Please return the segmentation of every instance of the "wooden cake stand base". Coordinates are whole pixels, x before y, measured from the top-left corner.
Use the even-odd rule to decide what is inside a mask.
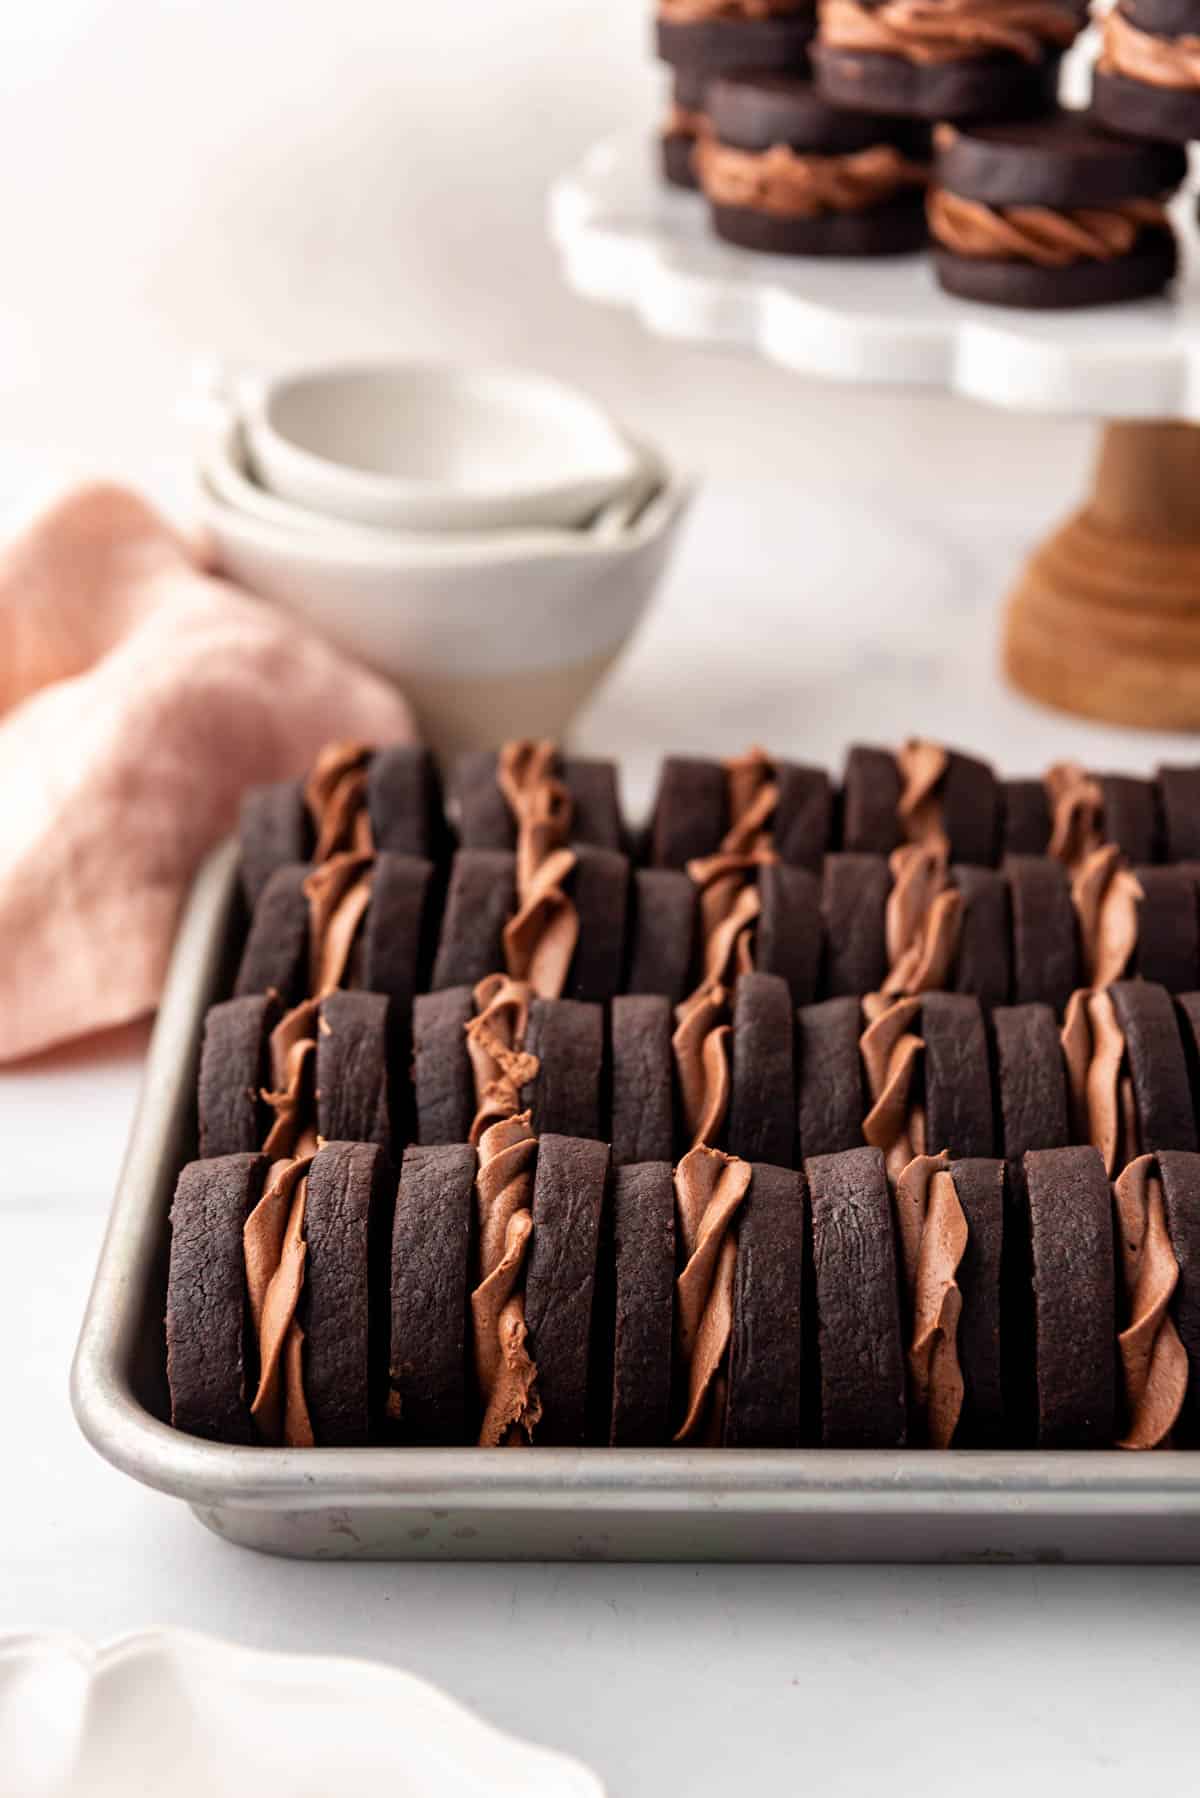
[[[1033,555],[1008,603],[1004,650],[1005,671],[1016,686],[1038,701],[1073,713],[1135,727],[1188,731],[1200,730],[1200,426],[1181,423],[1114,423],[1104,426],[1090,499]]]

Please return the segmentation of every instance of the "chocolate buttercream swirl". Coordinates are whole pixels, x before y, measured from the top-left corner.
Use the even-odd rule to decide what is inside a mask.
[[[353,949],[371,898],[374,860],[373,852],[344,851],[315,866],[302,885],[309,913],[309,993],[321,997],[340,986],[350,971]]]
[[[884,913],[889,970],[881,992],[889,996],[943,989],[947,984],[957,955],[962,922],[962,895],[950,883],[947,852],[942,844],[909,843],[898,848],[888,860],[893,882]]]
[[[303,1333],[295,1315],[303,1286],[306,1257],[304,1217],[311,1153],[275,1161],[269,1172],[264,1193],[244,1224],[243,1239],[247,1285],[252,1321],[258,1343],[260,1376],[250,1413],[263,1443],[309,1448],[315,1444],[303,1386]]]
[[[470,1141],[476,1145],[490,1126],[520,1111],[522,1089],[538,1077],[539,1059],[524,1048],[531,991],[527,984],[500,973],[485,977],[474,989],[475,1016],[467,1023],[467,1045],[473,1073],[477,1107],[470,1133]]]
[[[925,1153],[925,1117],[918,1079],[925,1042],[911,1028],[919,1012],[920,1000],[908,997],[892,1002],[880,995],[869,995],[862,1003],[868,1022],[860,1038],[860,1052],[872,1105],[862,1125],[865,1143],[882,1151],[890,1181],[894,1184],[913,1158]]]
[[[697,142],[695,166],[706,197],[718,206],[745,207],[781,218],[815,218],[827,214],[861,211],[886,202],[904,190],[925,188],[930,173],[927,165],[912,161],[891,145],[875,145],[858,152],[841,155],[802,154],[780,143],[763,152],[742,151],[706,135]]]
[[[1090,1142],[1101,1155],[1110,1180],[1116,1171],[1141,1153],[1140,1128],[1132,1083],[1126,1064],[1126,1043],[1110,995],[1106,990],[1090,991],[1079,990],[1072,994],[1067,1006],[1061,1036],[1075,1139]]]
[[[1094,988],[1105,988],[1123,976],[1138,942],[1140,906],[1145,892],[1115,843],[1107,843],[1091,851],[1080,864],[1072,879],[1071,898],[1078,922],[1081,946],[1089,984]]]
[[[929,740],[913,738],[907,740],[895,754],[902,785],[897,807],[897,819],[907,843],[950,851],[944,827],[942,787],[949,765],[949,752],[941,745]]]
[[[471,1295],[475,1368],[484,1410],[478,1438],[479,1446],[521,1446],[531,1443],[542,1409],[537,1389],[537,1369],[528,1351],[523,1280],[532,1226],[532,1194],[537,1145],[528,1111],[498,1121],[485,1129],[479,1141],[476,1192],[478,1235],[478,1279]]]
[[[1067,48],[1079,33],[1081,20],[1077,10],[1045,0],[886,0],[884,5],[866,6],[855,0],[820,0],[820,42],[838,49],[894,55],[917,64],[945,64],[1003,52],[1032,63],[1040,60],[1048,48]]]
[[[714,20],[764,20],[806,10],[811,4],[811,0],[658,0],[658,16],[667,23],[688,24]]]
[[[725,987],[717,986],[699,991],[676,1008],[676,1024],[672,1044],[686,1133],[692,1147],[716,1141],[725,1123],[730,1097],[730,1073],[728,1059],[729,1028]]]
[[[1048,768],[1043,782],[1051,815],[1051,833],[1047,853],[1061,861],[1072,871],[1076,870],[1092,852],[1103,844],[1103,792],[1099,782],[1077,763],[1059,762]]]
[[[706,114],[698,110],[684,107],[676,101],[670,104],[663,126],[664,135],[684,137],[695,140],[705,135],[709,129],[709,122]]]
[[[676,1213],[685,1262],[676,1282],[676,1340],[679,1364],[686,1377],[685,1415],[674,1437],[675,1443],[719,1444],[722,1439],[727,1391],[727,1353],[732,1329],[734,1281],[737,1252],[736,1216],[749,1188],[752,1174],[749,1162],[700,1145],[683,1157],[674,1174]]]
[[[1179,1269],[1167,1226],[1163,1193],[1156,1156],[1144,1154],[1131,1162],[1114,1183],[1114,1200],[1117,1214],[1126,1309],[1129,1321],[1117,1336],[1125,1390],[1127,1428],[1116,1446],[1128,1449],[1151,1449],[1167,1445],[1187,1393],[1189,1377],[1188,1358],[1168,1309],[1179,1278]]]
[[[1107,262],[1129,253],[1144,228],[1169,229],[1164,205],[1152,199],[1132,199],[1108,208],[1082,208],[1062,211],[1040,206],[989,207],[938,187],[929,192],[927,206],[930,229],[937,241],[955,254],[968,258],[1022,261],[1044,268],[1063,268],[1085,260]]]
[[[933,1448],[948,1448],[954,1437],[963,1405],[964,1383],[956,1345],[963,1300],[956,1276],[968,1243],[968,1227],[949,1168],[946,1151],[936,1155],[916,1155],[901,1172],[895,1184],[893,1200],[911,1335],[907,1356],[910,1404],[918,1434]]]
[[[313,1122],[314,1096],[312,1085],[315,1061],[319,998],[306,999],[286,1013],[272,1031],[269,1042],[271,1086],[262,1090],[261,1097],[274,1114],[272,1124],[262,1151],[273,1159],[289,1158],[316,1151],[317,1139]]]
[[[318,864],[339,853],[371,854],[374,846],[366,803],[367,769],[372,751],[369,746],[357,742],[346,741],[327,744],[319,754],[305,783],[304,797],[317,836],[312,858]]]
[[[505,927],[503,937],[507,972],[515,979],[527,981],[534,995],[545,998],[561,997],[579,936],[578,912],[563,886],[575,869],[577,857],[568,846],[573,809],[569,790],[554,772],[558,754],[552,742],[517,741],[503,746],[498,761],[497,779],[517,829],[516,878],[518,909]]]
[[[1163,88],[1186,90],[1200,87],[1200,37],[1188,35],[1162,36],[1141,30],[1126,17],[1120,7],[1115,7],[1104,20],[1098,68],[1104,73],[1121,75],[1144,84]]]

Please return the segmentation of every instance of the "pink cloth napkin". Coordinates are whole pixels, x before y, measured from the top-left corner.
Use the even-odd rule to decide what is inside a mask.
[[[156,1006],[182,897],[204,853],[233,825],[245,785],[302,773],[324,741],[341,736],[381,743],[415,739],[412,715],[397,691],[303,630],[294,619],[202,571],[191,548],[132,492],[96,485],[68,494],[0,551],[0,1009],[0,1060],[12,1060],[73,1036],[131,1020]]]

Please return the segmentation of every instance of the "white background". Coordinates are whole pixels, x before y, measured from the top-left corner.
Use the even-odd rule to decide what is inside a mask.
[[[588,746],[621,752],[644,790],[651,745],[673,738],[731,748],[753,736],[837,758],[848,734],[893,737],[928,717],[1018,769],[1069,749],[1145,765],[1155,745],[1113,740],[1034,714],[1000,691],[990,675],[993,605],[1024,536],[1065,503],[1080,480],[1087,428],[986,412],[943,399],[826,388],[721,355],[672,350],[562,293],[542,228],[544,186],[554,170],[650,99],[643,0],[27,0],[0,13],[0,436],[99,469],[182,466],[176,398],[198,348],[249,359],[376,349],[530,361],[584,382],[714,480],[714,490],[656,619],[586,724]],[[1012,1793],[1013,1787],[1094,1795],[1172,1789],[1193,1758],[1200,1576],[1190,1571],[307,1567],[266,1561],[219,1544],[179,1508],[108,1470],[83,1444],[66,1409],[67,1366],[133,1101],[143,1035],[138,1032],[0,1077],[0,1364],[5,1370],[5,1445],[0,1493],[0,1627],[68,1626],[97,1637],[159,1621],[203,1627],[271,1646],[376,1654],[429,1674],[499,1723],[585,1756],[618,1793]],[[826,495],[863,502],[854,539],[813,548]],[[813,614],[806,656],[782,663],[772,646],[799,607]]]

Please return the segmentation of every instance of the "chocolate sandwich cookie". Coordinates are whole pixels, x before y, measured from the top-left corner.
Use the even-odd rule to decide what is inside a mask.
[[[1195,1447],[1200,1441],[1200,1156],[1164,1150],[1156,1156],[1162,1187],[1166,1222],[1178,1274],[1169,1312],[1187,1357],[1189,1374],[1187,1390],[1173,1438],[1181,1446]]]
[[[806,67],[807,50],[816,29],[816,0],[658,0],[655,37],[657,55],[668,64],[709,76],[744,70],[802,72]]]
[[[1200,862],[1200,766],[1163,766],[1157,769],[1157,783],[1163,829],[1164,858],[1168,862]]]
[[[862,1121],[868,1109],[864,1094],[859,1043],[863,1026],[859,999],[847,995],[798,1010],[795,1039],[798,1153],[806,1159],[836,1154],[862,1146]]]
[[[915,739],[898,754],[868,745],[851,746],[846,759],[842,800],[842,841],[843,849],[887,856],[908,837],[918,840],[920,813],[906,819],[909,752],[915,753],[923,773],[929,750],[937,754],[936,779],[920,780],[922,805],[931,799],[936,807],[935,827],[947,843],[952,861],[990,867],[997,860],[1001,830],[1002,797],[1000,786],[990,765],[967,754]]]
[[[1041,1004],[997,1008],[991,1015],[998,1119],[998,1149],[1015,1169],[1019,1170],[1026,1152],[1067,1146],[1071,1139],[1068,1094],[1057,1020],[1050,1006]]]
[[[531,1111],[534,1133],[541,1138],[547,1134],[594,1139],[603,1136],[601,1087],[604,1069],[604,1014],[602,1006],[570,1000],[534,999],[530,1003],[524,1048],[538,1060],[538,1073],[522,1090],[521,1106]]]
[[[262,1154],[238,1154],[190,1163],[180,1174],[171,1211],[171,1238],[166,1311],[167,1370],[173,1427],[215,1442],[248,1444],[255,1440],[250,1413],[246,1285],[242,1227],[261,1196],[268,1163]]]
[[[448,845],[440,777],[434,757],[428,748],[398,745],[378,751],[369,760],[366,775],[366,805],[374,850],[438,863],[444,859]]]
[[[630,886],[631,904],[627,935],[630,959],[623,990],[633,994],[661,994],[677,1005],[691,990],[698,924],[696,887],[686,874],[675,869],[636,869]]]
[[[924,1045],[924,1104],[926,1137],[931,1153],[945,1149],[964,1157],[988,1157],[994,1154],[995,1128],[987,1039],[982,1010],[977,999],[962,994],[928,993],[922,996],[919,1029]]]
[[[515,855],[508,851],[460,849],[453,858],[431,983],[433,989],[474,984],[505,965],[503,931],[517,907]]]
[[[817,998],[821,973],[823,944],[822,891],[820,879],[807,868],[772,862],[759,867],[757,879],[760,908],[756,929],[754,957],[756,970],[764,974],[776,975],[784,979],[794,1007],[811,1003]]]
[[[612,1185],[613,1232],[612,1237],[615,1297],[612,1345],[612,1386],[609,1443],[615,1447],[660,1447],[670,1439],[675,1270],[675,1205],[671,1166],[666,1160],[616,1168]]]
[[[369,991],[385,994],[391,1003],[391,1021],[398,1049],[407,1056],[414,996],[424,986],[429,964],[434,923],[434,867],[427,859],[382,851],[376,855],[372,871],[370,896],[363,925],[361,956],[361,983]]]
[[[1034,1364],[1034,1442],[1041,1448],[1109,1447],[1114,1442],[1116,1313],[1111,1192],[1099,1154],[1088,1146],[1029,1152],[1024,1161],[1032,1252],[1032,1333]]]
[[[1107,129],[1134,137],[1183,143],[1200,138],[1200,0],[1122,0],[1103,18],[1100,52],[1093,80],[1092,108],[1098,122]]]
[[[255,1152],[262,1146],[270,1126],[269,1112],[261,1096],[270,1076],[268,1048],[270,1033],[282,1014],[273,994],[235,998],[210,1007],[205,1017],[198,1084],[198,1147],[201,1160],[234,1154]]]
[[[239,817],[240,877],[243,894],[249,909],[253,911],[271,876],[283,865],[306,862],[313,848],[313,830],[305,802],[302,784],[295,780],[250,787],[243,795]]]
[[[901,774],[892,751],[867,745],[854,745],[848,751],[844,770],[841,799],[842,826],[841,847],[847,852],[886,857],[900,844],[901,838],[899,811],[902,787]]]
[[[462,849],[516,850],[517,821],[499,779],[500,758],[492,751],[467,752],[457,759],[452,782],[451,799]],[[553,756],[554,776],[562,783],[570,797],[569,840],[616,852],[625,848],[616,765],[610,760]]]
[[[1111,773],[1094,776],[1102,794],[1103,837],[1105,841],[1115,843],[1132,864],[1147,864],[1159,859],[1160,843],[1159,802],[1155,783],[1148,779]]]
[[[1174,1002],[1176,1019],[1179,1028],[1188,1074],[1189,1085],[1194,1097],[1194,1113],[1196,1117],[1198,1137],[1200,1134],[1200,1053],[1200,991],[1177,995]]]
[[[1191,1088],[1176,1008],[1165,988],[1137,980],[1118,982],[1108,989],[1116,1019],[1124,1038],[1125,1061],[1131,1085],[1137,1120],[1137,1148],[1141,1153],[1171,1150],[1195,1152],[1198,1146]],[[1136,1145],[1126,1144],[1127,1152]]]
[[[542,1410],[535,1441],[544,1446],[579,1446],[586,1434],[590,1352],[599,1239],[609,1171],[609,1149],[604,1143],[540,1131],[532,1206],[533,1229],[525,1283],[525,1317]]]
[[[733,1005],[730,1100],[727,1133],[728,1151],[744,1160],[767,1162],[783,1169],[793,1164],[796,1118],[794,1059],[794,1009],[786,982],[777,975],[755,973],[742,976],[736,984]]]
[[[253,911],[235,982],[236,997],[275,992],[286,1007],[298,1002],[307,991],[310,911],[304,884],[311,870],[307,863],[290,863],[276,868],[260,889]]]
[[[859,995],[880,990],[887,975],[886,908],[892,881],[887,860],[882,855],[841,853],[827,856],[824,864],[822,898],[825,945],[823,988],[827,996]]]
[[[902,253],[920,248],[927,238],[923,203],[929,168],[929,145],[926,127],[868,112],[848,113],[823,100],[809,81],[793,77],[758,73],[726,77],[713,83],[708,96],[710,130],[696,147],[694,161],[716,235],[743,248],[787,255],[869,256]]]
[[[806,1194],[802,1175],[783,1167],[755,1163],[748,1193],[739,1212],[724,1433],[725,1447],[755,1449],[799,1447],[804,1437],[804,1307]]]
[[[961,896],[957,950],[954,960],[951,984],[955,991],[975,996],[987,1008],[1006,1004],[1012,990],[1012,957],[1008,883],[1001,869],[957,864],[950,871],[951,883]]]
[[[576,863],[564,886],[578,913],[578,937],[564,989],[564,996],[591,1003],[602,1003],[620,991],[625,968],[630,882],[629,859],[622,853],[581,843],[571,845]]]
[[[727,784],[725,771],[719,762],[681,757],[666,757],[662,762],[650,828],[649,859],[653,867],[685,870],[689,861],[713,854],[719,846],[727,828]]]
[[[822,0],[819,37],[811,55],[820,91],[834,104],[933,120],[1023,117],[1044,112],[1054,104],[1061,53],[1073,42],[1086,20],[1085,6],[1048,0],[1017,6],[1003,0],[942,0],[942,4],[915,7],[904,0]]]
[[[834,846],[835,792],[831,781],[825,769],[786,761],[777,761],[774,765],[778,797],[773,822],[773,839],[775,852],[784,864],[820,874],[825,853]]]
[[[1001,855],[1042,856],[1048,853],[1052,827],[1049,802],[1044,783],[1036,778],[1005,779],[1001,784]]]
[[[448,986],[436,993],[419,993],[413,1004],[412,1076],[417,1141],[425,1148],[435,1143],[466,1142],[475,1116],[475,1083],[467,1050],[467,1026],[475,1015],[475,993],[470,986]]]
[[[466,1373],[469,1272],[476,1164],[475,1148],[463,1143],[405,1149],[394,1216],[391,1261],[391,1316],[389,1416],[403,1442],[454,1445],[466,1441]]]
[[[1185,153],[1175,146],[1121,139],[1104,134],[1083,114],[1063,111],[1045,120],[966,127],[939,126],[936,136],[937,159],[928,207],[936,273],[943,288],[959,296],[992,304],[1037,308],[1081,307],[1142,297],[1162,291],[1174,277],[1177,261],[1176,243],[1163,203],[1184,177]]]
[[[1192,991],[1200,984],[1200,888],[1195,867],[1175,865],[1136,866],[1134,872],[1143,894],[1138,909],[1138,934],[1132,969],[1143,979],[1162,986],[1172,993]]]
[[[1002,1277],[1005,1213],[1005,1162],[990,1158],[952,1159],[949,1170],[968,1229],[967,1242],[955,1274],[962,1304],[957,1333],[957,1358],[963,1381],[962,1405],[954,1438],[955,1447],[993,1447],[1003,1441],[1005,1426],[1004,1385],[1002,1359]]]
[[[940,827],[948,843],[950,855],[956,862],[986,867],[994,865],[998,857],[1001,831],[1002,799],[1000,785],[990,764],[958,751],[946,751],[946,767],[936,791],[940,807]]]
[[[388,1164],[384,1149],[369,1141],[326,1141],[308,1170],[304,1217],[304,1287],[299,1309],[304,1331],[304,1395],[316,1444],[327,1447],[354,1447],[367,1445],[382,1419],[388,1332],[388,1242],[392,1221]]]
[[[1060,863],[1047,857],[1008,856],[1003,866],[1008,883],[1012,927],[1013,997],[1018,1004],[1042,1002],[1061,1014],[1082,976],[1076,916],[1071,900],[1068,876]]]
[[[363,992],[333,991],[321,1000],[317,1024],[316,1089],[318,1134],[325,1142],[340,1141],[377,1144],[390,1154],[392,1142],[389,1063],[389,1002],[384,995]]]
[[[673,73],[671,100],[659,138],[661,168],[666,182],[691,191],[699,186],[694,164],[694,149],[707,129],[706,94],[708,79],[702,71],[679,66]]]
[[[820,1371],[822,1442],[830,1448],[901,1447],[906,1437],[906,1374],[891,1203],[882,1153],[872,1148],[862,1148],[805,1161],[811,1207]]]
[[[611,1140],[613,1165],[617,1167],[643,1162],[672,1161],[675,1151],[674,1105],[673,1101],[674,1071],[672,1052],[673,1015],[670,1001],[660,994],[624,995],[613,999],[610,1014],[611,1048]]]

